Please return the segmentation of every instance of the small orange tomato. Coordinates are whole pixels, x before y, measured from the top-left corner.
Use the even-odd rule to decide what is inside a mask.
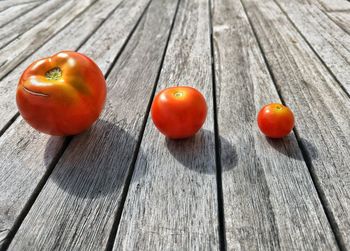
[[[180,86],[178,87],[173,87],[162,90],[155,97],[151,109],[152,120],[161,133],[172,139],[179,139],[193,136],[202,126],[205,121],[207,113],[207,105],[204,97],[199,91],[191,87]]]
[[[73,51],[62,51],[50,57],[41,59],[32,63],[24,72],[21,77],[17,88],[16,99],[18,108],[23,118],[34,128],[40,131],[48,134],[61,136],[78,134],[90,127],[99,116],[104,106],[106,95],[106,83],[103,75],[100,69],[91,59],[84,55]]]
[[[271,138],[282,138],[290,133],[294,126],[294,116],[291,110],[287,107],[281,104],[276,103],[272,103],[263,107],[258,114],[257,121],[258,121],[258,125],[262,133]]]

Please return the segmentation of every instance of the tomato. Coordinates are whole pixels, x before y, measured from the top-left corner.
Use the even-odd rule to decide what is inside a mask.
[[[191,87],[180,86],[178,87],[173,87],[162,90],[155,97],[151,109],[151,114],[153,122],[160,132],[170,138],[175,139],[187,138],[193,136],[201,128],[205,121],[207,113],[207,105],[204,97],[199,91]]]
[[[106,83],[103,75],[100,69],[91,59],[84,55],[73,51],[62,51],[50,57],[41,59],[32,63],[24,72],[21,77],[17,88],[16,99],[19,111],[23,118],[34,128],[40,131],[48,134],[61,136],[78,134],[90,127],[99,116],[104,106],[106,95]]]
[[[294,116],[291,110],[287,107],[281,104],[276,103],[272,103],[263,107],[258,114],[257,121],[258,121],[258,125],[262,133],[271,138],[282,138],[290,133],[294,126]]]

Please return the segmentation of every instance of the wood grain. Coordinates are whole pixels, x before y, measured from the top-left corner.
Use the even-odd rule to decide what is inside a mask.
[[[8,8],[0,12],[0,29],[3,30],[6,25],[17,18],[18,17],[27,12],[30,12],[31,10],[36,8],[41,3],[37,2],[27,2],[29,3],[25,3],[11,6]]]
[[[0,12],[1,12],[17,5],[28,4],[28,3],[32,3],[37,2],[35,3],[40,3],[46,0],[1,0],[0,3]]]
[[[0,30],[0,48],[4,47],[12,41],[17,37],[27,31],[34,26],[39,23],[53,13],[52,9],[53,10],[63,6],[68,0],[61,1],[63,0],[52,0],[38,5],[37,2],[38,7],[28,12],[24,13],[20,15],[14,20],[1,29]],[[4,14],[0,14],[1,17]]]
[[[18,119],[1,138],[0,148],[1,153],[0,164],[0,206],[0,246],[8,234],[18,216],[21,212],[39,182],[45,174],[48,168],[62,147],[63,138],[51,137],[36,132],[27,125],[22,119]],[[97,33],[109,34],[118,32],[114,39],[109,40],[106,45],[111,47],[119,44],[118,48],[114,47],[109,51],[110,55],[116,55],[140,16],[149,1],[129,1],[127,5],[119,5],[120,1],[110,0],[101,0],[88,9],[85,13],[75,20],[53,39],[40,50],[35,53],[37,57],[50,55],[58,50],[67,49],[76,50],[89,36],[89,34],[99,27],[103,20],[109,17],[119,25],[114,25],[114,30],[110,30],[110,25],[105,23],[98,29]],[[100,57],[96,61],[101,62],[101,71],[107,72],[109,66],[102,64],[106,59]],[[99,50],[104,48],[97,47],[94,51],[96,55],[91,52],[93,59],[97,55],[102,55]],[[94,39],[87,41],[85,48],[91,47],[97,41]],[[129,13],[128,18],[124,18],[125,24],[120,21],[122,17],[126,17],[125,13]],[[114,12],[112,16],[109,15],[117,5],[119,7]],[[11,99],[12,102],[14,95]]]
[[[213,108],[211,70],[209,11],[208,0],[185,0],[181,2],[167,50],[157,89],[157,91],[167,87],[179,85],[190,85],[200,90],[207,99],[208,109],[208,114],[204,129],[194,137],[186,140],[175,141],[166,139],[154,126],[150,118],[148,119],[141,147],[142,154],[138,156],[115,242],[114,250],[219,250],[217,189],[216,180],[215,149],[213,126]]]
[[[327,15],[345,31],[349,34],[350,34],[350,9],[349,11],[341,12],[335,12],[327,13]],[[350,2],[349,3],[350,5]]]
[[[221,141],[221,162],[223,170],[222,179],[227,246],[227,250],[337,250],[336,242],[307,168],[295,137],[293,133],[281,140],[271,140],[261,134],[256,122],[256,115],[265,104],[274,102],[281,103],[255,37],[243,8],[239,0],[219,0],[214,2],[212,9],[213,21],[214,58],[216,78],[218,129],[222,138],[235,148],[236,154],[232,155]]]
[[[60,8],[47,18],[38,25],[28,31],[24,33],[20,36],[14,41],[0,50],[3,52],[0,55],[0,80],[20,63],[30,55],[36,50],[43,44],[49,40],[54,34],[58,32],[63,28],[77,16],[81,13],[90,5],[97,0],[83,0],[76,4],[76,1],[70,0]]]
[[[64,140],[63,138],[43,136],[38,133],[33,133],[33,131],[22,119],[18,119],[0,139],[0,189],[1,193],[0,198],[0,249],[1,249],[13,226],[16,220],[25,206],[31,195],[45,173],[47,167],[58,152],[62,147]]]
[[[350,113],[350,99],[340,87],[308,45],[273,1],[265,1],[245,0],[246,8],[260,42],[268,63],[274,76],[276,84],[285,102],[294,111],[296,122],[296,130],[307,161],[323,203],[328,212],[328,217],[332,224],[333,231],[336,233],[338,242],[343,249],[350,248],[350,175],[349,167],[350,157],[350,125],[349,121]]]
[[[88,131],[74,138],[55,168],[24,221],[8,250],[38,249],[43,250],[59,249],[64,250],[101,250],[106,247],[119,205],[124,184],[136,147],[147,106],[160,65],[164,48],[167,40],[171,23],[175,12],[176,2],[170,1],[154,0],[151,4],[119,58],[108,77],[108,99],[104,113],[99,121]],[[118,43],[126,28],[122,28],[120,33],[118,28],[124,26],[125,18],[133,15],[129,8],[136,5],[140,5],[141,1],[137,0],[133,2],[126,2],[129,15],[116,14],[119,19],[114,21],[114,26],[106,25],[102,34],[106,33],[113,34],[109,43]],[[100,55],[101,51],[97,51],[95,55]],[[144,6],[149,1],[143,1]],[[117,53],[110,50],[113,55]]]
[[[319,0],[315,2],[314,2],[322,11],[340,27],[349,34],[350,34],[350,1],[344,0]]]
[[[350,11],[350,2],[346,0],[308,0],[317,5],[320,4],[326,12],[333,12]]]
[[[275,0],[290,19],[327,66],[329,68],[348,94],[350,97],[350,34],[347,33],[335,23],[322,11],[312,1],[306,0],[299,0],[291,2],[287,0]]]

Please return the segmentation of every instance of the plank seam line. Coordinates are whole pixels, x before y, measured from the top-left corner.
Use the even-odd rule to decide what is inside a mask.
[[[4,134],[7,129],[16,121],[20,114],[18,113],[20,112],[16,112],[16,113],[5,125],[0,131],[0,137]]]
[[[107,70],[105,76],[107,79],[114,66],[122,53],[136,30],[142,19],[145,15],[152,1],[153,0],[150,0],[137,21],[128,35],[121,48],[112,62],[110,67]]]
[[[315,174],[313,173],[312,168],[312,163],[311,163],[309,154],[307,152],[305,147],[301,141],[300,137],[298,133],[294,127],[293,131],[295,135],[299,148],[302,154],[303,159],[307,167],[314,186],[317,194],[320,200],[322,208],[329,223],[332,231],[335,238],[336,243],[338,247],[341,251],[345,251],[346,250],[344,242],[340,234],[335,222],[334,218],[331,213],[325,205],[326,199],[323,194],[322,189]],[[280,91],[278,88],[276,79],[274,75],[271,67],[267,59],[260,41],[256,31],[248,14],[246,7],[243,2],[243,0],[240,0],[242,4],[243,8],[253,32],[258,45],[262,55],[270,76],[280,99],[281,99],[282,104],[286,105],[286,104]]]
[[[6,77],[12,72],[13,72],[15,68],[26,60],[36,52],[40,49],[51,40],[56,36],[63,30],[74,20],[81,16],[84,13],[96,3],[98,2],[98,0],[94,0],[94,1],[77,15],[68,23],[67,23],[63,26],[55,33],[53,34],[39,46],[33,52],[26,56],[21,60],[10,70],[1,78],[0,77],[0,81],[1,81]]]
[[[113,224],[108,240],[107,245],[105,251],[111,251],[113,248],[115,240],[117,234],[123,211],[129,189],[132,178],[134,171],[138,155],[141,145],[151,107],[157,88],[160,77],[169,43],[174,26],[178,11],[181,0],[178,0],[174,15],[171,26],[170,25],[169,33],[163,53],[161,61],[156,78],[149,101],[147,107],[145,115],[143,119],[142,126],[138,138],[135,150],[134,150],[132,162],[131,162],[123,189],[120,204],[115,215]]]
[[[46,19],[50,17],[52,15],[57,11],[62,8],[67,4],[68,4],[68,2],[64,4],[54,12],[49,15],[45,18],[44,19],[44,20],[35,22],[30,28],[29,26],[29,29],[24,32],[27,32],[35,27],[40,23],[44,21]],[[2,49],[9,45],[11,43],[22,35],[23,33],[17,35],[16,36],[1,46],[0,49]],[[33,8],[28,11],[30,12],[35,9]],[[11,20],[12,22],[15,18]],[[7,25],[9,23],[8,21]],[[2,27],[2,26],[0,27],[1,29]],[[40,5],[39,3],[38,6]],[[53,0],[49,0],[51,1]]]
[[[68,3],[70,2],[66,2],[52,13],[45,18],[41,21],[36,22],[36,23],[23,33],[21,33],[17,35],[13,38],[11,39],[0,47],[0,49],[6,48],[6,47],[21,36],[25,33],[31,30],[36,27],[36,26],[44,21],[48,18],[55,14],[58,11],[66,5],[70,4]],[[30,12],[32,10],[31,8]],[[11,20],[12,21],[15,19]],[[2,28],[1,26],[0,28]]]
[[[18,16],[16,16],[6,22],[1,25],[0,24],[0,28],[4,28],[3,27],[19,17],[20,13]],[[29,13],[30,12],[36,8],[40,6],[40,3],[37,3],[37,4],[33,6],[33,7],[26,11],[26,13]],[[33,2],[29,2],[28,4],[32,3]],[[16,6],[15,4],[14,6],[10,6],[12,7]],[[35,3],[34,1],[33,3]]]
[[[297,140],[298,145],[301,150],[302,155],[310,174],[312,180],[324,211],[327,219],[330,225],[332,231],[334,235],[339,248],[341,251],[345,251],[347,250],[345,244],[338,227],[336,221],[327,201],[326,196],[323,191],[320,184],[319,180],[316,175],[313,171],[312,162],[310,157],[306,149],[306,148],[302,142],[298,132],[296,128],[293,129],[293,130]]]
[[[60,158],[63,154],[65,151],[66,147],[70,142],[72,138],[73,137],[68,137],[64,139],[64,142],[61,148],[58,153],[54,158],[47,169],[47,170],[44,175],[40,180],[29,199],[28,199],[19,215],[16,219],[12,227],[4,241],[2,247],[0,247],[0,251],[4,251],[8,248],[17,232],[29,211],[40,193],[46,182],[49,177],[54,169]]]
[[[222,174],[221,151],[221,146],[219,128],[218,123],[218,119],[217,94],[216,90],[217,82],[215,68],[215,53],[214,48],[213,25],[213,14],[212,12],[213,8],[212,4],[212,0],[209,0],[209,13],[210,37],[211,62],[212,84],[213,106],[214,125],[215,145],[215,152],[216,174],[217,192],[218,214],[218,228],[220,250],[223,251],[227,249],[226,240],[225,220],[224,205],[224,201],[222,179]]]
[[[59,151],[53,159],[44,175],[41,179],[26,203],[25,204],[21,212],[15,221],[15,222],[8,235],[4,241],[2,247],[0,247],[0,251],[4,251],[8,248],[26,216],[35,202],[46,182],[51,175],[57,164],[72,140],[75,136],[69,136],[64,139],[64,143]],[[108,18],[120,6],[123,1],[116,6],[98,26],[88,37],[77,49],[77,50],[87,41],[89,37],[91,37],[97,29],[103,25],[103,24]],[[107,78],[107,72],[109,73],[113,67],[119,56],[121,51],[125,48],[125,44],[129,41],[127,39],[113,61],[113,62],[105,74],[105,78]],[[151,0],[148,4],[128,36],[129,38],[135,30],[139,23],[147,8],[149,7]],[[14,122],[19,115],[19,114],[13,118]],[[96,1],[87,8],[89,8],[97,2]],[[13,123],[12,122],[7,128]]]
[[[350,35],[350,32],[349,32],[341,26],[336,22],[333,19],[329,14],[330,13],[334,13],[336,14],[340,12],[342,13],[344,11],[334,11],[326,12],[324,9],[318,8],[321,12],[325,14],[329,19],[330,20],[338,27],[344,31],[346,33]],[[347,11],[350,13],[350,10]]]
[[[32,3],[37,3],[39,4],[43,1],[37,0],[33,0],[35,1],[31,1],[20,3],[16,3],[10,6],[6,7],[2,10],[1,9],[0,14],[4,11],[12,7],[20,5]],[[4,1],[2,0],[0,0],[0,1]]]
[[[116,6],[115,6],[111,12],[101,21],[101,23],[96,26],[91,32],[79,45],[76,49],[75,51],[79,51],[80,48],[89,40],[102,25],[108,20],[110,16],[112,16],[115,12],[120,6],[124,1],[122,1]],[[112,68],[113,64],[113,62],[110,67],[108,68]],[[105,74],[105,78],[107,78],[107,74]],[[95,4],[94,2],[93,6]]]
[[[103,24],[112,14],[118,8],[122,2],[116,6],[107,16],[92,32],[88,35],[86,39],[83,40],[81,44],[77,47],[76,51],[80,49],[84,43],[86,43],[91,36],[95,33],[95,31],[99,29]],[[0,131],[0,137],[4,134],[9,127],[14,123],[19,116],[20,115],[18,111],[6,124]],[[55,36],[59,34],[59,32],[58,32],[50,39],[49,40],[53,39]],[[42,46],[39,48],[30,55],[27,57],[29,57],[42,47]],[[97,1],[87,8],[87,9],[96,4],[97,2]],[[17,66],[27,59],[28,58],[26,58],[17,65]],[[43,44],[43,46],[48,42],[48,41]],[[5,74],[4,79],[6,76]]]
[[[316,51],[309,42],[299,29],[295,24],[290,18],[289,16],[276,0],[273,0],[279,8],[284,15],[285,15],[288,20],[300,35],[306,43],[311,50],[313,51],[316,56],[324,66],[343,91],[344,91],[346,95],[350,98],[350,94],[339,80],[328,66]]]

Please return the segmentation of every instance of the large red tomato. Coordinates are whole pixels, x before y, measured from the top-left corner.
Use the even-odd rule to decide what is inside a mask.
[[[106,95],[106,83],[103,75],[100,69],[91,59],[84,55],[76,52],[68,51],[62,51],[50,57],[41,59],[32,63],[23,73],[18,84],[16,98],[18,108],[23,118],[34,128],[42,132],[53,135],[72,135],[80,133],[90,127],[99,116],[104,106]]]
[[[263,107],[258,114],[258,118],[257,119],[260,130],[267,136],[271,138],[280,138],[285,136],[290,133],[294,126],[294,116],[291,110],[287,107],[281,104],[276,103],[272,103]]]
[[[207,111],[207,107],[205,99],[199,91],[191,87],[180,86],[182,87],[173,87],[162,90],[155,97],[151,109],[151,113],[153,121],[157,128],[165,135],[170,138],[175,139],[185,138],[193,136],[202,126],[206,118]]]

